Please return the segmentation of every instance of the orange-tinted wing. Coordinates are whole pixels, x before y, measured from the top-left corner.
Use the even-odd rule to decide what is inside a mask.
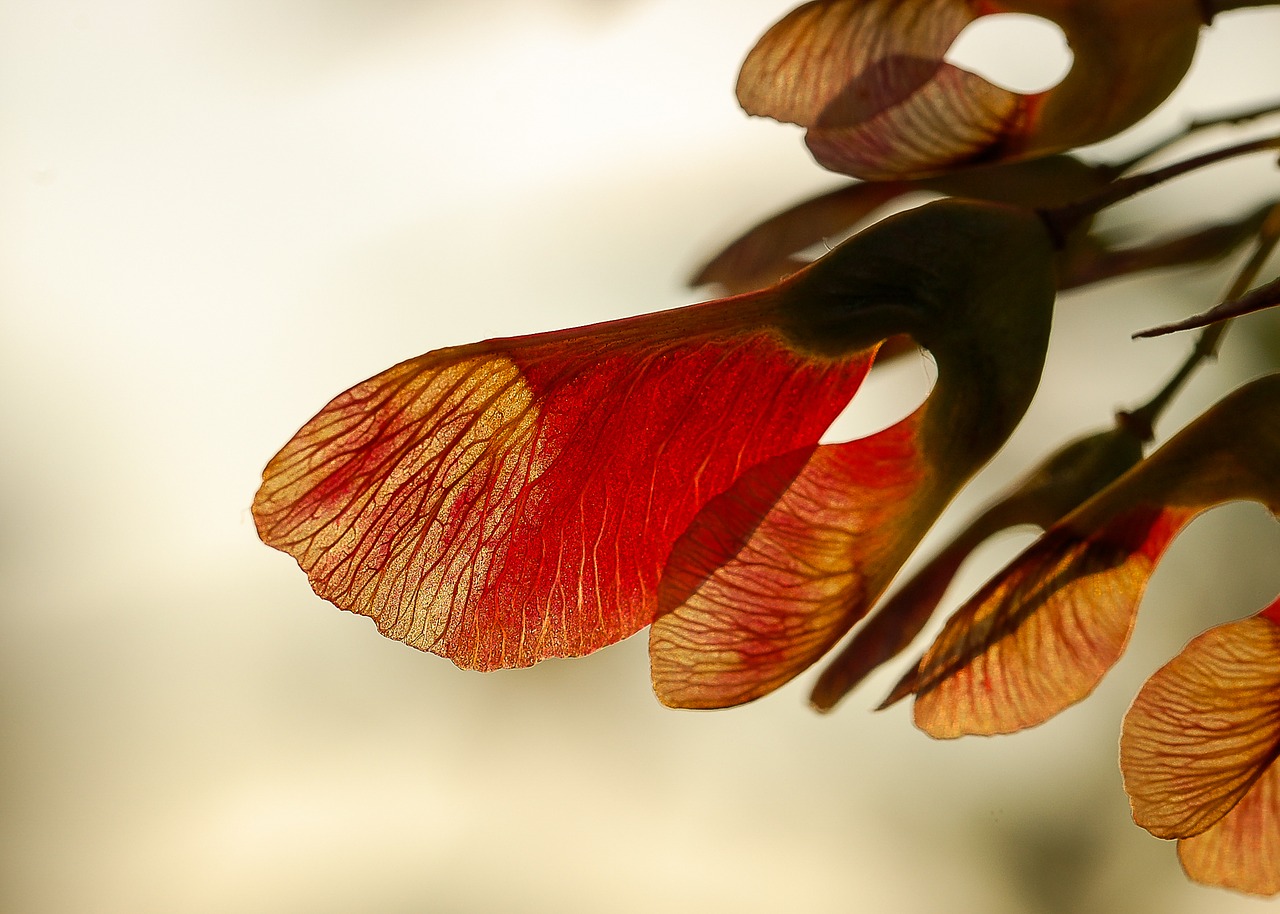
[[[1162,838],[1180,838],[1179,855],[1188,874],[1198,881],[1265,895],[1280,893],[1280,604],[1278,600],[1257,616],[1219,626],[1194,639],[1182,652],[1147,681],[1126,716],[1121,741],[1121,767],[1136,823]]]
[[[740,704],[769,693],[801,672],[829,650],[869,608],[935,516],[937,506],[919,439],[921,409],[917,414],[868,439],[796,450],[752,469],[705,508],[674,548],[660,592],[660,613],[650,635],[651,672],[656,693],[666,705],[707,709]]]
[[[1104,139],[1140,120],[1172,92],[1191,63],[1204,13],[1193,0],[1076,0],[1050,3],[1015,0],[811,0],[792,11],[768,30],[745,60],[736,89],[744,110],[806,127],[806,141],[818,162],[835,171],[875,180],[926,176],[977,163],[1007,161],[1039,156]],[[966,26],[985,15],[1011,12],[1043,16],[1060,26],[1074,53],[1074,65],[1061,83],[1045,92],[1019,95],[945,61],[947,51]]]
[[[1054,528],[1009,565],[951,617],[915,672],[895,692],[895,696],[916,692],[915,722],[933,737],[1010,732],[1038,724],[1089,694],[1126,648],[1143,592],[1161,554],[1195,511],[1139,509],[1117,518],[1102,531],[1079,534],[1067,522]]]

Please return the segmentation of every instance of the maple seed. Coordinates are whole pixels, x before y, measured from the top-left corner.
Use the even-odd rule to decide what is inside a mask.
[[[834,171],[874,180],[927,176],[982,162],[1007,161],[1041,156],[1102,140],[1137,122],[1169,96],[1190,66],[1204,17],[1196,0],[1080,0],[1070,3],[1023,2],[975,3],[970,0],[816,0],[798,7],[769,29],[746,58],[736,86],[739,100],[745,111],[806,127],[806,143],[819,163]],[[1074,54],[1074,64],[1062,82],[1043,92],[1019,95],[945,61],[948,50],[966,27],[980,17],[999,13],[1022,13],[1044,17],[1060,27]]]

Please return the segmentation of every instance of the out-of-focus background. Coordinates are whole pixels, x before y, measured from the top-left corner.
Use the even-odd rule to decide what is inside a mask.
[[[188,912],[898,912],[1249,911],[1263,903],[1185,883],[1172,849],[1131,824],[1115,761],[1120,717],[1142,680],[1201,628],[1260,609],[1280,588],[1280,530],[1257,506],[1229,507],[1196,522],[1154,578],[1131,652],[1088,702],[1019,737],[934,743],[913,729],[906,707],[869,714],[901,668],[887,671],[825,719],[804,707],[809,677],[745,709],[710,714],[664,711],[650,695],[643,635],[585,659],[481,676],[377,636],[371,623],[320,602],[292,561],[257,542],[248,508],[264,462],[333,394],[399,360],[444,345],[601,320],[695,301],[682,279],[715,246],[773,209],[840,182],[811,163],[795,129],[743,116],[731,94],[741,56],[789,4],[775,0],[473,0],[469,3],[342,0],[0,1],[0,708],[0,908],[33,914]],[[1120,282],[1063,301],[1044,388],[1024,427],[946,524],[1058,443],[1152,393],[1186,350],[1186,338],[1130,343],[1129,332],[1208,306],[1228,282],[1230,264]],[[1129,152],[1188,117],[1264,100],[1280,86],[1280,9],[1227,14],[1206,34],[1194,74],[1165,110],[1103,151]],[[1177,225],[1237,213],[1279,188],[1269,163],[1254,159],[1187,180],[1117,211],[1113,226]],[[1170,432],[1236,381],[1273,365],[1280,329],[1264,315],[1230,338],[1220,363],[1203,371],[1160,431]],[[959,584],[965,591],[1028,539],[1016,534],[988,547]]]

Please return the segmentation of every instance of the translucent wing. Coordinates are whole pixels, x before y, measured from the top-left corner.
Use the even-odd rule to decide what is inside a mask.
[[[650,652],[654,688],[660,699],[670,706],[708,708],[740,704],[777,689],[826,653],[869,608],[937,513],[938,493],[929,486],[920,446],[919,414],[867,439],[800,450],[755,467],[723,495],[709,503],[674,549],[661,590],[661,612],[651,631]]]
[[[371,616],[383,634],[475,669],[526,666],[546,657],[581,655],[630,635],[653,619],[658,578],[672,544],[704,503],[758,461],[817,440],[860,383],[871,356],[817,359],[796,351],[772,323],[774,297],[762,294],[583,328],[442,350],[402,363],[338,396],[301,430],[268,465],[253,510],[262,539],[296,558],[319,595],[345,609]]]
[[[1280,599],[1255,617],[1219,626],[1199,636],[1145,684],[1126,716],[1121,741],[1121,767],[1136,823],[1162,838],[1179,838],[1179,855],[1188,874],[1198,881],[1265,895],[1280,893]]]
[[[806,127],[806,141],[818,162],[833,170],[873,180],[925,176],[976,163],[1014,160],[1043,155],[1104,139],[1140,120],[1172,92],[1191,63],[1203,15],[1193,0],[1074,0],[1070,3],[974,0],[814,0],[795,9],[766,32],[744,62],[736,91],[746,111]],[[1061,27],[1074,53],[1074,64],[1064,81],[1038,94],[1015,94],[945,61],[946,53],[965,27],[982,16],[1010,12],[1044,16]]]

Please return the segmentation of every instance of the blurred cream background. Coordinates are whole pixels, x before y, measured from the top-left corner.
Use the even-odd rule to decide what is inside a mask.
[[[788,4],[763,0],[476,0],[466,3],[336,0],[0,2],[0,467],[0,676],[3,710],[0,907],[9,912],[694,912],[1260,911],[1262,903],[1187,885],[1168,846],[1130,823],[1115,761],[1120,717],[1140,682],[1202,627],[1258,609],[1280,589],[1280,532],[1256,505],[1219,510],[1188,531],[1153,582],[1132,650],[1092,699],[1033,733],[935,744],[912,729],[906,708],[867,714],[900,671],[891,668],[827,719],[805,709],[808,678],[745,709],[707,715],[663,710],[649,693],[643,635],[586,659],[482,677],[379,637],[369,622],[321,603],[291,560],[257,542],[248,508],[264,461],[333,394],[399,360],[442,345],[600,320],[694,301],[681,279],[713,246],[775,208],[838,182],[808,161],[794,129],[742,116],[730,94],[742,54]],[[1227,266],[1122,282],[1063,304],[1044,390],[1018,436],[957,508],[960,513],[1068,436],[1149,395],[1183,355],[1187,339],[1131,344],[1129,332],[1210,304],[1229,278]],[[1189,115],[1262,100],[1280,87],[1280,10],[1227,15],[1206,36],[1197,70],[1168,109],[1111,147],[1126,152]],[[1232,215],[1279,186],[1267,162],[1254,159],[1182,182],[1115,213],[1116,227]],[[1204,370],[1161,431],[1168,433],[1238,379],[1265,370],[1280,333],[1269,315],[1231,337],[1219,366]],[[987,572],[1028,539],[1014,534],[982,553]]]

